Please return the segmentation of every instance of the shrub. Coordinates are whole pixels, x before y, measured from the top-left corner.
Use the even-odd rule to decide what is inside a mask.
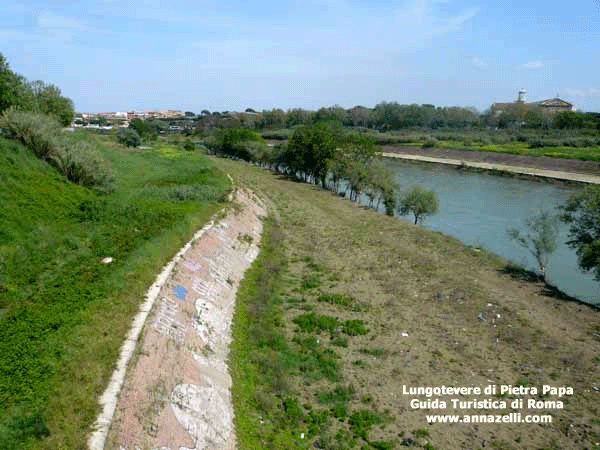
[[[190,139],[187,139],[183,144],[183,149],[187,151],[191,151],[195,150],[196,146]]]
[[[77,142],[67,147],[57,155],[51,158],[54,163],[67,179],[73,182],[86,186],[94,187],[98,190],[106,192],[112,190],[112,186],[114,179],[106,163],[91,144],[84,142]]]
[[[352,336],[362,335],[366,335],[368,332],[362,320],[346,320],[342,326],[342,331],[346,334]]]
[[[38,157],[45,160],[56,168],[70,181],[102,191],[108,191],[112,189],[113,179],[106,163],[91,145],[85,142],[75,142],[67,139],[59,124],[52,118],[43,114],[20,111],[10,107],[0,115],[0,127],[5,129],[7,136],[20,141]]]
[[[128,147],[138,147],[141,143],[141,138],[137,131],[133,129],[125,128],[121,128],[117,133],[117,140],[119,143]]]
[[[349,422],[351,426],[351,431],[356,435],[368,441],[368,434],[373,425],[381,422],[382,420],[379,416],[372,412],[367,410],[364,410],[353,413],[350,417]]]
[[[339,324],[338,318],[322,315],[318,316],[314,313],[305,313],[295,318],[293,322],[298,325],[303,332],[311,332],[318,331],[316,332],[328,331],[333,334]]]
[[[431,148],[436,146],[437,144],[438,146],[438,141],[436,138],[432,137],[427,137],[425,141],[422,145],[423,148]]]
[[[58,155],[61,151],[61,139],[62,131],[59,124],[55,120],[48,116],[41,114],[20,111],[11,107],[3,112],[0,118],[0,128],[4,128],[7,137],[18,140],[31,150],[40,158],[45,159]]]

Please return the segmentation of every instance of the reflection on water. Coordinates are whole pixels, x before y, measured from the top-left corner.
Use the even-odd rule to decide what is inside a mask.
[[[482,246],[515,263],[532,270],[537,268],[534,258],[527,251],[508,239],[506,229],[510,227],[523,228],[525,219],[540,209],[554,209],[564,202],[576,188],[559,186],[548,183],[462,171],[455,168],[439,165],[406,162],[385,158],[386,166],[390,168],[403,189],[419,184],[438,193],[440,204],[440,211],[437,215],[425,218],[424,227],[453,236],[468,244]],[[568,226],[562,223],[558,248],[551,256],[547,275],[548,281],[566,293],[586,302],[600,304],[600,286],[591,273],[584,273],[578,268],[575,251],[566,246]]]

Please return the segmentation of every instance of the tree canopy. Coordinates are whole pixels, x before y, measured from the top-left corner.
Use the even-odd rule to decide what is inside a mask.
[[[576,250],[579,266],[586,271],[591,271],[595,273],[595,278],[600,282],[600,187],[595,186],[586,188],[582,191],[573,195],[562,207],[562,220],[570,224],[569,237],[567,245]]]
[[[72,123],[74,116],[74,106],[72,101],[68,98],[63,96],[59,88],[53,84],[49,84],[39,80],[30,82],[23,76],[15,73],[10,69],[5,57],[0,52],[0,113],[12,106],[20,110],[46,114],[54,116],[63,126],[67,126]]]
[[[414,214],[414,223],[416,224],[423,221],[426,216],[436,214],[439,210],[439,202],[436,193],[433,191],[428,191],[419,186],[415,186],[402,194],[401,193],[398,203],[398,212],[402,215],[406,215],[410,213]]]
[[[509,228],[507,231],[509,238],[515,241],[522,247],[528,250],[535,258],[541,273],[543,279],[546,279],[546,272],[550,256],[556,249],[556,243],[559,232],[559,222],[558,217],[547,211],[539,211],[532,216],[525,220],[526,230],[524,231],[514,228]]]

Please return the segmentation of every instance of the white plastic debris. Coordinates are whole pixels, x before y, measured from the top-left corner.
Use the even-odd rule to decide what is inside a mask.
[[[300,435],[301,439],[304,439],[305,434],[302,432]]]
[[[409,336],[407,332],[401,332],[401,337],[407,337]]]
[[[111,257],[106,257],[102,259],[102,263],[107,264],[109,264],[113,262],[113,258]]]

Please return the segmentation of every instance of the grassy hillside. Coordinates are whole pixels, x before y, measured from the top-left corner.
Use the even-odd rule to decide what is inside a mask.
[[[425,449],[593,449],[600,440],[600,313],[591,307],[562,299],[560,294],[539,282],[532,282],[497,256],[397,218],[386,217],[310,185],[292,182],[250,165],[227,160],[216,162],[240,182],[271,201],[274,213],[266,229],[261,253],[246,275],[238,292],[231,362],[237,439],[240,449],[399,449],[407,447]],[[502,416],[510,412],[551,417],[552,423],[428,423],[427,414]],[[497,387],[496,393],[476,395],[403,395],[403,387]],[[452,407],[451,397],[462,401],[485,400],[507,403],[498,409]],[[411,400],[444,400],[446,409],[418,409],[410,405]],[[536,387],[538,394],[524,395],[500,391],[501,386]],[[573,388],[573,394],[560,397],[542,391],[542,385]],[[527,400],[562,402],[562,409],[548,404],[538,409],[527,408]],[[525,407],[512,410],[511,401],[522,399]]]
[[[111,165],[116,179],[116,189],[111,194],[103,194],[70,182],[21,144],[0,138],[0,402],[0,449],[84,449],[87,435],[97,413],[97,401],[109,378],[132,317],[143,299],[145,291],[161,268],[191,236],[221,205],[229,186],[228,179],[200,154],[162,145],[156,150],[131,150],[118,145],[110,139],[81,133],[72,138],[91,143]],[[106,256],[114,259],[109,265],[101,262]]]

